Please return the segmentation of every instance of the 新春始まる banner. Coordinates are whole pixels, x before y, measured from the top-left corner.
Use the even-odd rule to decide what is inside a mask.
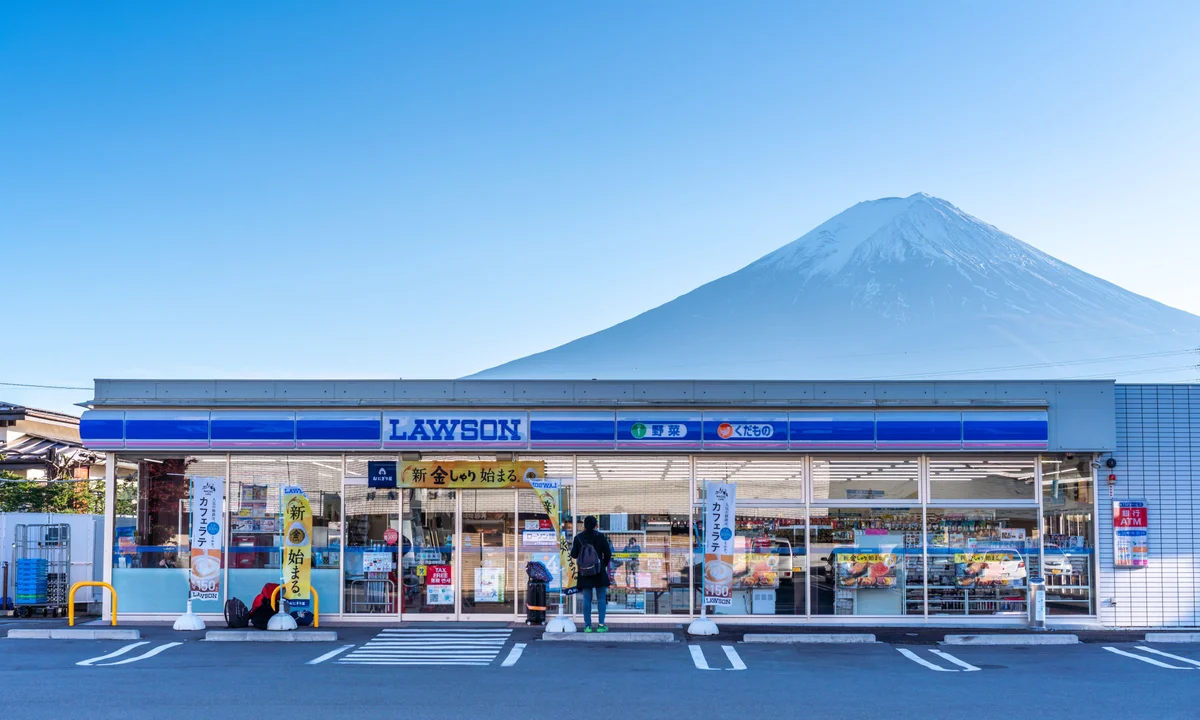
[[[283,582],[282,597],[288,601],[290,609],[307,608],[311,601],[311,551],[312,513],[309,501],[300,487],[283,487]]]

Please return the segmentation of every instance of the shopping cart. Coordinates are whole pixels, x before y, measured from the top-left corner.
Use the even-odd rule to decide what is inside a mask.
[[[19,524],[15,526],[14,563],[16,570],[16,590],[14,600],[14,614],[18,617],[30,617],[39,609],[44,616],[65,616],[70,582],[70,526],[66,524]]]

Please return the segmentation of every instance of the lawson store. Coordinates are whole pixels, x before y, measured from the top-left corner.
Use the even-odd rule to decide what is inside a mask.
[[[379,486],[367,477],[370,462],[483,463],[542,462],[547,477],[563,482],[564,531],[569,536],[585,515],[595,515],[616,549],[608,606],[614,619],[660,621],[698,615],[703,481],[735,483],[737,491],[733,602],[717,620],[824,624],[1024,624],[1029,577],[1046,578],[1049,624],[1196,626],[1196,555],[1191,544],[1191,436],[1178,429],[1191,416],[1200,428],[1200,394],[1189,386],[1116,386],[1112,381],[990,382],[491,381],[200,381],[98,380],[80,429],[87,448],[107,453],[106,577],[119,593],[122,618],[172,617],[184,610],[189,590],[192,480],[202,477],[221,499],[219,591],[195,609],[216,616],[229,596],[248,600],[281,574],[281,489],[300,486],[313,508],[311,580],[327,620],[513,620],[525,614],[525,562],[556,564],[555,534],[535,491],[519,487],[476,489]],[[1137,500],[1149,508],[1150,527],[1136,548],[1113,532],[1113,500]],[[1148,434],[1151,421],[1172,427]]]

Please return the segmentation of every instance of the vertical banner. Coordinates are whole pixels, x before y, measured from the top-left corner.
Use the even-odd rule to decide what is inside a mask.
[[[1130,568],[1149,567],[1148,534],[1149,524],[1147,503],[1142,500],[1113,500],[1114,551],[1114,567],[1119,568]]]
[[[575,594],[578,572],[576,561],[571,556],[571,547],[562,531],[561,504],[562,487],[559,480],[538,479],[527,471],[526,480],[537,494],[552,525],[559,554],[561,572],[561,592],[568,595]]]
[[[289,486],[283,488],[282,524],[283,528],[283,584],[282,595],[292,610],[309,607],[311,600],[311,549],[312,515],[309,501],[300,487]]]
[[[219,600],[222,561],[223,533],[221,523],[223,515],[223,494],[224,478],[214,477],[192,477],[189,598],[199,600]]]
[[[732,596],[736,500],[736,485],[705,481],[704,532],[704,552],[703,597],[704,605],[732,607]]]

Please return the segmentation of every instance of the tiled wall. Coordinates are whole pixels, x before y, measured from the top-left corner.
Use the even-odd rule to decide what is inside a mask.
[[[1113,567],[1112,528],[1112,509],[1107,486],[1108,468],[1100,470],[1099,514],[1100,618],[1104,624],[1121,627],[1200,626],[1200,521],[1194,518],[1200,507],[1200,385],[1116,385],[1116,403],[1117,461],[1114,497],[1147,500],[1150,520],[1150,567],[1118,570]]]

